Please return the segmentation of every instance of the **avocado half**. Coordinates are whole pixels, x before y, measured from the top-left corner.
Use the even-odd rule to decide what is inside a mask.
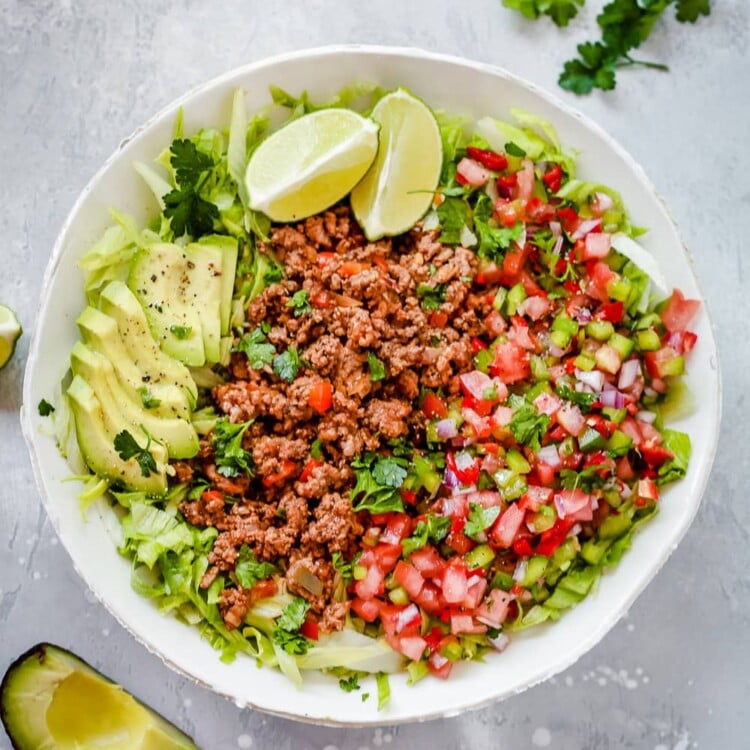
[[[190,737],[69,651],[47,643],[40,643],[22,655],[9,667],[0,686],[0,716],[15,750],[81,750],[87,748],[102,750],[200,750]]]

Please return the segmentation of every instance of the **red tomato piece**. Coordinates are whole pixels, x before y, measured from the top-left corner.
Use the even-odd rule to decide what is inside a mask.
[[[562,168],[559,164],[555,164],[545,172],[542,178],[543,183],[551,192],[555,193],[560,189],[563,176]]]
[[[685,331],[690,323],[697,313],[700,307],[700,301],[685,298],[680,290],[675,289],[672,295],[669,299],[661,314],[661,318],[664,325],[668,331],[673,332]]]
[[[500,343],[495,348],[495,358],[490,368],[491,375],[498,377],[507,385],[526,379],[530,376],[529,354],[523,349],[512,343]]]
[[[318,382],[313,385],[308,394],[308,403],[312,409],[320,414],[325,413],[332,405],[333,388],[331,382],[323,380]]]
[[[503,155],[490,150],[481,149],[476,147],[468,146],[466,150],[468,156],[478,162],[487,169],[494,171],[502,171],[508,167],[508,159]]]
[[[418,597],[421,592],[425,582],[421,573],[412,565],[403,561],[399,561],[394,570],[394,578],[406,591],[411,599]]]
[[[322,465],[322,462],[316,459],[311,457],[306,463],[299,477],[299,482],[306,482],[311,476],[315,468],[316,468]]]
[[[446,417],[448,412],[447,407],[444,401],[434,393],[427,393],[423,399],[421,407],[423,412],[428,419],[442,418]]]
[[[276,486],[284,482],[294,474],[297,468],[296,464],[290,460],[286,459],[281,462],[280,470],[262,477],[262,483],[264,487],[271,487]]]

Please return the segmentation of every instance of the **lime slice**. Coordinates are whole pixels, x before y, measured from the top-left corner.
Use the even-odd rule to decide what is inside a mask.
[[[274,221],[281,222],[295,221],[322,211],[345,197],[363,176],[372,163],[378,148],[378,126],[372,121],[350,110],[331,108],[307,114],[281,128],[260,144],[251,157],[245,174],[250,208],[264,213]]]
[[[442,164],[442,143],[438,124],[431,110],[421,101],[402,88],[385,96],[378,103],[370,116],[380,124],[380,145],[375,162],[362,180],[352,191],[351,206],[369,241],[387,235],[396,235],[410,229],[426,212],[430,206],[437,188]]]
[[[6,365],[12,356],[15,349],[16,343],[22,332],[21,326],[13,310],[4,305],[0,305],[0,370]]]

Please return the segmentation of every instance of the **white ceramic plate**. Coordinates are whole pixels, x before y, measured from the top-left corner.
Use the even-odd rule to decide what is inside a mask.
[[[346,46],[300,52],[248,65],[202,86],[167,107],[124,142],[88,184],[69,215],[58,238],[46,273],[39,316],[26,369],[22,422],[39,489],[52,522],[81,576],[107,608],[141,643],[176,670],[237,702],[291,718],[330,724],[391,723],[445,716],[512,695],[561,671],[595,645],[622,616],[672,552],[693,520],[706,484],[717,441],[720,404],[720,390],[716,347],[705,304],[695,327],[699,341],[690,358],[687,384],[698,397],[696,412],[675,426],[692,435],[693,455],[687,477],[664,493],[658,516],[637,534],[633,549],[615,569],[605,574],[594,593],[557,623],[516,636],[505,654],[489,656],[486,663],[465,663],[456,668],[448,681],[427,679],[410,688],[401,676],[392,678],[391,706],[379,713],[373,699],[363,704],[358,693],[344,694],[334,680],[312,672],[299,692],[279,673],[242,658],[230,665],[223,664],[196,630],[159,614],[148,600],[137,595],[129,586],[130,564],[117,554],[111,535],[113,514],[103,502],[83,522],[76,499],[79,485],[61,481],[71,473],[37,415],[36,404],[52,395],[77,336],[75,321],[85,302],[77,261],[110,222],[108,207],[114,205],[142,220],[157,211],[152,198],[131,165],[136,160],[149,162],[168,144],[177,108],[182,106],[187,134],[202,126],[225,127],[229,120],[233,90],[244,88],[249,113],[268,102],[268,84],[276,84],[292,92],[308,91],[314,99],[325,99],[354,79],[374,81],[388,89],[403,84],[434,107],[478,117],[488,115],[507,119],[510,107],[522,107],[553,122],[563,143],[580,150],[579,176],[600,181],[620,191],[635,224],[650,228],[642,243],[656,256],[671,285],[681,288],[687,296],[702,299],[689,259],[676,228],[641,167],[599,127],[548,94],[502,70],[464,60],[408,49]]]

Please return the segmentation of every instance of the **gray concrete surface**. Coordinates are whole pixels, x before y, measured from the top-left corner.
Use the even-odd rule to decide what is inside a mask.
[[[692,251],[717,330],[723,368],[725,417],[716,465],[700,512],[686,539],[628,615],[593,651],[562,675],[511,700],[457,718],[389,729],[339,730],[305,726],[243,710],[179,678],[133,641],[89,595],[50,529],[35,488],[17,420],[28,335],[22,339],[14,361],[0,376],[0,671],[27,646],[45,638],[72,648],[193,734],[206,750],[255,749],[375,750],[381,748],[554,748],[558,750],[748,748],[745,712],[750,701],[750,520],[746,389],[750,383],[747,225],[750,218],[750,52],[750,7],[745,0],[714,1],[714,15],[693,27],[662,23],[642,54],[671,63],[672,73],[624,72],[615,93],[578,99],[555,88],[557,72],[577,42],[589,37],[600,0],[590,0],[581,20],[562,32],[545,20],[529,24],[491,0],[271,0],[83,2],[79,0],[0,0],[0,299],[16,308],[28,333],[32,330],[43,271],[54,239],[77,194],[101,162],[136,125],[186,89],[240,64],[279,52],[335,42],[410,44],[496,63],[558,93],[602,124],[643,164],[671,208]],[[0,732],[0,750],[9,750],[9,740]]]

